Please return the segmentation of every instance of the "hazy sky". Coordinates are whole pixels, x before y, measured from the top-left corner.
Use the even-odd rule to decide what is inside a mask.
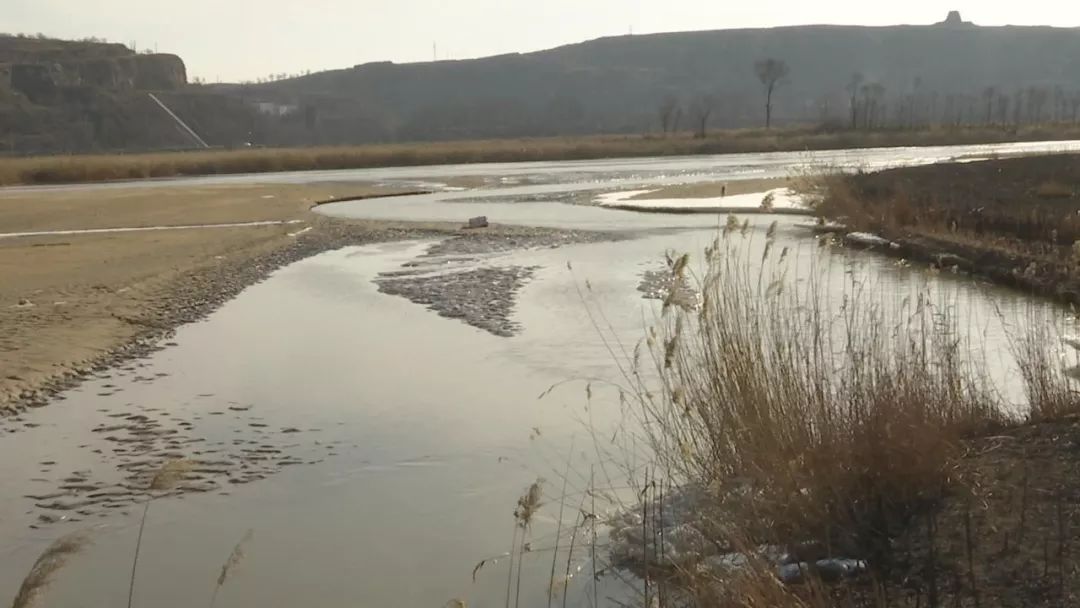
[[[905,0],[901,2],[774,0],[397,0],[180,0],[0,0],[0,32],[40,32],[63,38],[95,36],[179,54],[186,60],[190,75],[213,80],[250,79],[272,73],[339,68],[371,61],[389,60],[400,62],[431,60],[435,42],[439,59],[454,59],[541,49],[603,36],[657,32],[822,23],[880,25],[903,23],[923,24],[942,20],[949,9],[961,10],[965,19],[984,25],[1030,24],[1080,26],[1080,2],[1064,0],[1028,0],[1024,2],[997,0]]]

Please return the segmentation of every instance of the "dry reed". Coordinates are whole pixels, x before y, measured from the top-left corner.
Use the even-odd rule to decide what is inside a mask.
[[[182,459],[167,461],[158,469],[148,483],[148,490],[160,492],[165,492],[171,490],[181,481],[192,466],[192,462]],[[144,509],[140,521],[129,582],[129,586],[127,602],[127,608],[132,608],[137,570],[144,531],[149,509],[153,499],[145,500]]]
[[[992,127],[936,128],[923,130],[831,131],[802,128],[767,131],[751,129],[714,132],[702,140],[683,136],[657,137],[634,135],[611,135],[472,141],[385,144],[339,147],[222,150],[168,153],[36,157],[0,159],[0,185],[70,183],[205,175],[468,163],[595,159],[602,158],[811,150],[1076,139],[1080,132],[1073,126],[1054,125],[1006,129]]]
[[[517,527],[521,530],[518,551],[515,600],[515,607],[520,604],[520,594],[524,553],[528,551],[529,544],[525,540],[533,519],[541,506],[542,489],[543,479],[537,479],[519,499],[514,514]],[[513,572],[513,563],[511,563],[511,575]]]
[[[1069,371],[1063,363],[1067,359],[1064,349],[1054,345],[1063,344],[1057,330],[1061,320],[1047,315],[1045,310],[1029,310],[1022,330],[1015,331],[1009,338],[1026,392],[1029,420],[1037,422],[1059,420],[1067,416],[1080,413],[1080,394],[1075,387],[1076,381],[1068,376]]]
[[[19,590],[12,603],[12,608],[28,608],[33,605],[49,585],[53,577],[64,565],[69,558],[82,550],[90,541],[84,533],[77,532],[63,536],[50,545],[36,560],[30,571],[21,583]]]
[[[248,530],[238,543],[234,547],[222,567],[209,603],[211,608],[215,606],[218,594],[228,580],[230,575],[239,565],[245,556],[244,550],[247,543],[251,541],[253,537],[253,530]]]
[[[916,293],[891,309],[876,299],[873,285],[849,277],[842,302],[831,302],[817,269],[798,281],[788,276],[790,251],[774,249],[775,226],[769,228],[757,272],[751,270],[749,229],[731,220],[707,254],[704,275],[695,279],[702,295],[695,301],[672,289],[660,320],[647,339],[652,368],[637,367],[630,376],[652,452],[671,478],[706,490],[700,516],[711,523],[713,540],[730,546],[735,530],[747,545],[794,546],[811,540],[823,544],[833,556],[876,558],[888,551],[888,538],[913,514],[938,500],[942,487],[952,482],[961,438],[1005,421],[997,396],[977,361],[969,360],[949,307],[938,307],[926,293]],[[685,256],[671,258],[672,286],[687,280],[691,265]]]

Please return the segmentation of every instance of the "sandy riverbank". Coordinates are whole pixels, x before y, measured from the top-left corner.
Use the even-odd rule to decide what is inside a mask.
[[[306,185],[268,185],[15,190],[0,193],[0,234],[31,232],[186,226],[251,222],[282,222],[272,225],[12,237],[0,237],[0,414],[46,404],[49,397],[89,372],[147,352],[151,345],[178,325],[198,319],[278,267],[319,252],[348,245],[415,238],[461,236],[469,243],[452,246],[486,250],[550,246],[613,237],[566,231],[494,226],[485,230],[462,232],[456,223],[395,223],[328,219],[310,210],[319,201],[398,194],[405,191],[366,184],[327,183]],[[387,277],[381,288],[500,335],[512,334],[509,300],[496,311],[462,302],[447,285],[478,293],[465,272],[451,281],[430,281],[418,276]],[[749,180],[664,187],[657,196],[688,199],[715,195],[723,188],[732,195],[763,191],[785,180]],[[523,277],[504,275],[509,284],[519,285]],[[486,273],[475,273],[476,282],[491,283]]]
[[[564,231],[495,226],[482,230],[462,232],[460,224],[351,221],[325,218],[309,211],[316,201],[393,194],[400,191],[367,185],[330,184],[303,186],[269,186],[17,191],[0,194],[0,224],[5,232],[94,229],[268,221],[293,222],[278,225],[0,238],[0,415],[46,404],[53,394],[75,384],[90,373],[145,354],[177,326],[198,319],[281,266],[329,249],[375,242],[457,236],[481,248],[551,246],[588,237]],[[398,283],[400,294],[414,300],[434,297],[413,280]],[[506,320],[505,312],[495,320],[464,315],[462,320],[481,327]]]
[[[371,226],[328,229],[309,209],[316,201],[347,196],[367,196],[394,191],[367,185],[315,185],[311,186],[260,186],[196,188],[15,191],[0,194],[0,232],[11,232],[209,224],[256,221],[299,221],[293,224],[226,228],[0,238],[0,411],[44,403],[51,389],[59,388],[86,369],[107,364],[117,349],[137,354],[139,339],[196,318],[281,264],[345,240],[377,238]],[[309,225],[316,230],[295,235]]]

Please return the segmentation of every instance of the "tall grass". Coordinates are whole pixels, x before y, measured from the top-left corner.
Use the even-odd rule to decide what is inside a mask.
[[[181,459],[164,462],[157,470],[148,483],[147,490],[154,492],[166,492],[173,489],[181,482],[192,467],[192,462]],[[144,501],[144,508],[140,520],[136,542],[133,553],[127,600],[127,608],[132,608],[134,595],[137,571],[145,527],[150,507],[154,499],[153,495]]]
[[[42,552],[33,565],[29,573],[24,578],[12,603],[12,608],[29,608],[35,605],[51,582],[54,575],[61,570],[68,559],[83,550],[89,543],[89,537],[79,531],[59,538]]]
[[[672,285],[691,280],[699,286],[701,298],[689,299],[674,289],[647,341],[646,356],[638,356],[631,375],[644,429],[655,457],[672,479],[704,490],[701,519],[711,523],[709,535],[735,552],[738,546],[772,545],[791,548],[813,541],[822,545],[824,555],[870,559],[877,566],[888,562],[888,539],[917,512],[938,500],[953,481],[961,439],[1006,421],[997,392],[960,337],[955,316],[924,293],[914,293],[891,306],[883,303],[873,284],[850,276],[841,301],[833,301],[818,269],[793,278],[790,251],[774,249],[774,227],[769,230],[761,259],[751,259],[751,235],[732,220],[706,254],[703,272],[693,277],[688,256],[671,260]]]
[[[228,581],[232,572],[238,567],[245,557],[245,545],[250,542],[253,537],[253,530],[249,529],[237,544],[233,548],[225,562],[222,566],[209,602],[210,608],[215,608],[217,598],[220,591]]]
[[[427,165],[461,163],[575,160],[620,157],[663,156],[927,145],[960,144],[1073,139],[1080,138],[1080,128],[1058,125],[1017,129],[991,127],[937,128],[922,130],[847,131],[831,132],[803,128],[767,131],[752,129],[717,132],[702,140],[680,135],[661,137],[633,135],[607,135],[497,140],[361,145],[363,146],[226,150],[168,153],[33,157],[0,159],[0,185],[72,183],[203,175]]]
[[[1076,377],[1077,367],[1067,368],[1065,362],[1069,359],[1059,328],[1061,322],[1042,311],[1029,311],[1025,320],[1025,327],[1010,338],[1011,346],[1025,389],[1028,407],[1028,419],[1034,422],[1059,420],[1080,413],[1080,392],[1077,388]],[[1080,350],[1080,345],[1075,338],[1065,338],[1066,345],[1075,350]],[[1072,359],[1075,364],[1076,357],[1074,352]]]

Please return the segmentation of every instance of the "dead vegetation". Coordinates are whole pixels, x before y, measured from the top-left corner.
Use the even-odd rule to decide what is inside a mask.
[[[12,604],[12,608],[28,608],[34,606],[47,589],[54,575],[62,569],[68,559],[82,551],[91,542],[88,531],[78,531],[61,537],[44,550],[24,579]],[[145,501],[133,555],[127,600],[127,607],[131,607],[133,602],[137,569],[146,521],[150,506],[156,498],[167,496],[188,476],[194,463],[186,460],[173,460],[165,463],[157,469],[147,483],[146,489],[154,493],[153,497]],[[209,602],[211,608],[216,605],[218,594],[245,556],[244,549],[253,537],[253,530],[248,530],[243,537],[234,547],[221,568]]]
[[[37,559],[22,583],[12,604],[12,608],[28,608],[37,605],[37,601],[48,587],[56,573],[63,568],[68,559],[83,550],[89,542],[88,537],[81,533],[73,533],[62,537],[49,546]]]
[[[572,160],[620,157],[666,156],[807,150],[1059,140],[1080,138],[1080,128],[1069,125],[1010,127],[942,127],[919,130],[889,129],[874,131],[825,131],[817,129],[747,129],[715,132],[704,138],[675,135],[663,137],[611,135],[422,143],[378,144],[359,146],[262,149],[242,149],[164,153],[38,157],[0,159],[0,186],[110,181],[204,175],[298,171],[489,162]]]
[[[890,305],[864,278],[850,277],[841,302],[830,300],[816,270],[794,276],[788,251],[773,249],[771,228],[759,266],[745,226],[732,218],[706,257],[703,273],[693,277],[689,256],[671,257],[669,268],[676,282],[692,278],[700,288],[700,299],[673,290],[664,304],[664,313],[629,365],[627,399],[635,403],[657,469],[641,497],[641,561],[628,566],[644,581],[641,606],[995,606],[1068,604],[1079,577],[1067,554],[1077,519],[1072,506],[1080,463],[1067,446],[1080,441],[1080,395],[1061,362],[1060,315],[1029,312],[1011,340],[1021,377],[1004,380],[1024,384],[1029,409],[1015,412],[985,370],[978,351],[961,336],[962,313],[918,291]],[[716,569],[716,558],[665,560],[663,514],[664,483],[700,490],[694,524],[730,567]],[[1041,471],[1019,484],[1019,474],[1034,461]]]
[[[702,519],[731,553],[742,547],[775,546],[791,552],[810,543],[820,547],[824,556],[863,559],[880,570],[890,560],[890,540],[916,515],[937,502],[942,487],[954,483],[961,439],[1008,422],[978,364],[957,339],[956,320],[924,294],[912,294],[892,310],[881,305],[872,286],[852,282],[844,302],[830,302],[816,272],[800,287],[788,273],[788,250],[773,251],[771,229],[758,272],[752,272],[737,222],[732,222],[708,253],[699,302],[666,301],[664,321],[650,334],[648,350],[660,388],[651,387],[644,370],[635,371],[635,393],[656,459],[671,478],[705,489]],[[680,277],[690,270],[685,256],[672,263],[672,273]],[[696,571],[683,565],[680,575]],[[707,588],[726,586],[714,580]],[[690,576],[692,588],[702,583]]]
[[[894,255],[983,276],[1003,284],[1054,297],[1073,304],[1080,302],[1080,199],[1074,194],[1080,181],[1080,155],[1062,155],[1021,158],[907,168],[875,173],[825,178],[827,192],[816,210],[825,218],[841,222],[851,230],[874,233],[898,244]]]

